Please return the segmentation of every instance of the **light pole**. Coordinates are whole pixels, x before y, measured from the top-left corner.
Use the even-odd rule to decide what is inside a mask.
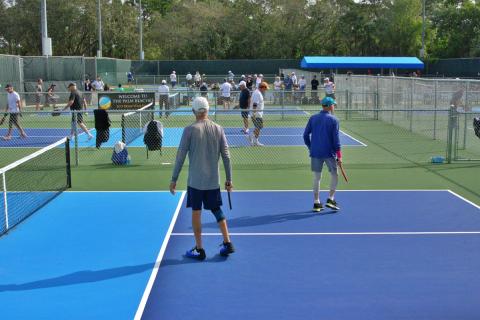
[[[422,12],[423,10],[422,17],[422,48],[420,52],[420,57],[423,58],[425,57],[425,26],[426,4],[426,0],[423,0],[422,5]]]
[[[140,60],[144,60],[143,41],[143,16],[142,5],[141,0],[139,0],[139,52]]]
[[[41,33],[42,51],[42,55],[45,56],[51,56],[52,54],[52,45],[51,38],[48,37],[47,18],[47,9],[46,0],[42,0],[41,3]]]
[[[102,28],[101,9],[101,0],[97,0],[97,11],[98,29],[98,44],[97,57],[100,58],[102,57]]]

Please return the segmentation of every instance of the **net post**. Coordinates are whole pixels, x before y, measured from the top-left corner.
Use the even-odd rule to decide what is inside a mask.
[[[79,164],[79,153],[78,138],[77,117],[78,116],[76,111],[72,111],[73,113],[73,123],[71,124],[73,132],[74,132],[75,144],[75,166],[77,167]]]
[[[3,192],[4,204],[5,225],[5,232],[8,231],[9,227],[9,221],[8,208],[7,195],[6,180],[5,176],[6,172],[3,172],[2,175]]]
[[[70,151],[70,140],[71,139],[67,138],[65,144],[66,165],[67,181],[67,188],[71,188],[72,187],[71,176],[71,170]]]
[[[438,104],[437,100],[438,84],[438,80],[435,80],[434,85],[434,113],[433,132],[433,139],[436,140],[437,132],[437,104]]]
[[[447,163],[451,164],[452,160],[453,149],[455,130],[456,130],[457,118],[457,113],[456,109],[454,105],[451,105],[449,110],[448,127],[447,145],[446,156]]]
[[[126,144],[126,130],[124,126],[122,126],[122,142]],[[125,114],[122,114],[121,119],[121,123],[125,123],[126,119],[125,121]]]

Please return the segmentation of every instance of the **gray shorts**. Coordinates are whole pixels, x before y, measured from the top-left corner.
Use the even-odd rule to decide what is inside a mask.
[[[317,158],[313,158],[312,156],[311,161],[311,171],[316,172],[322,172],[323,164],[325,163],[330,173],[337,173],[337,162],[335,158],[334,157],[328,158],[321,158],[323,159]]]

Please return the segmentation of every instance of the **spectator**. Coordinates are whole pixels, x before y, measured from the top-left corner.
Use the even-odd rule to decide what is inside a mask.
[[[115,91],[120,92],[124,92],[125,90],[122,86],[122,84],[118,84],[117,88],[115,88]]]
[[[227,77],[229,82],[235,81],[234,80],[234,75],[232,71],[228,71],[228,75]]]
[[[298,80],[296,75],[295,72],[292,72],[291,75],[292,84],[294,85],[298,84]]]
[[[160,85],[158,89],[159,97],[159,101],[160,117],[162,117],[162,109],[165,109],[165,115],[167,119],[169,115],[168,108],[169,110],[169,88],[167,84],[166,80],[162,80]]]
[[[248,75],[247,78],[246,83],[246,87],[249,88],[247,89],[251,91],[253,88],[253,79],[251,75]]]
[[[128,73],[127,71],[127,81],[129,84],[133,83],[134,79],[133,74],[130,70]]]
[[[92,86],[95,91],[103,91],[105,85],[100,76],[99,75],[96,79],[96,80],[93,81]]]
[[[224,83],[220,86],[221,96],[222,102],[224,106],[224,109],[228,110],[230,107],[231,95],[231,91],[232,87],[230,83],[226,80],[228,79],[224,79]]]
[[[40,105],[41,101],[41,98],[43,90],[43,81],[42,79],[38,79],[37,82],[37,84],[35,88],[36,93],[35,94],[35,110],[38,111],[41,109]]]
[[[173,71],[172,72],[170,75],[170,80],[172,89],[176,87],[175,86],[177,83],[177,78],[176,73],[177,72]]]
[[[202,98],[203,97],[207,97],[208,95],[208,86],[206,82],[202,82],[202,84],[199,89],[201,93]]]
[[[317,98],[318,96],[318,92],[319,81],[317,79],[316,75],[314,75],[312,80],[311,81],[311,91],[312,89],[311,96],[313,98]]]
[[[256,81],[256,86],[254,87],[259,88],[259,86],[263,81],[263,74],[259,74],[255,81]]]
[[[335,99],[335,86],[334,82],[330,81],[330,80],[327,76],[324,80],[324,86],[326,97],[330,97],[333,99]]]
[[[197,87],[199,87],[202,79],[200,74],[199,71],[197,71],[194,76],[194,80],[196,88]]]
[[[284,82],[284,86],[285,90],[284,91],[284,95],[285,99],[289,102],[291,102],[292,95],[293,83],[292,79],[287,75],[286,74]]]
[[[298,80],[298,85],[300,93],[300,98],[301,96],[302,100],[305,95],[306,87],[306,83],[305,76],[303,75],[301,75],[299,82]]]
[[[283,82],[282,82],[280,77],[278,76],[277,76],[273,84],[274,86],[274,104],[280,103],[278,104],[283,104],[282,92],[283,86]]]
[[[56,96],[54,91],[55,91],[56,84],[51,84],[49,88],[47,90],[45,102],[45,108],[50,107],[51,104],[54,110],[56,108],[56,104],[57,96]]]
[[[190,87],[192,85],[192,81],[193,77],[189,71],[186,76],[187,87],[188,86]]]

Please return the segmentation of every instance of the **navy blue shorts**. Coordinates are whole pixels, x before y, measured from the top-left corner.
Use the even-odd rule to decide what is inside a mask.
[[[192,208],[192,210],[202,210],[202,203],[204,209],[209,210],[219,208],[222,204],[222,200],[220,190],[220,188],[216,189],[206,190],[201,190],[190,187],[187,188],[187,208]]]

